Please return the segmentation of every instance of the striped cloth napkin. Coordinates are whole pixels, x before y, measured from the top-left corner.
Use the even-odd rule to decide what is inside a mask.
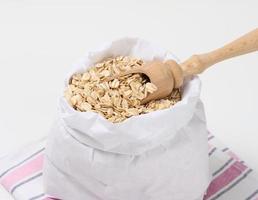
[[[208,136],[209,144],[209,156],[210,168],[213,178],[204,198],[204,200],[258,200],[258,175],[251,169],[232,152],[218,141],[213,135],[209,134]],[[42,175],[43,177],[42,169],[44,160],[45,140],[42,140],[37,143],[20,150],[9,155],[0,160],[0,183],[16,200],[51,200],[55,199],[44,194],[42,182]]]

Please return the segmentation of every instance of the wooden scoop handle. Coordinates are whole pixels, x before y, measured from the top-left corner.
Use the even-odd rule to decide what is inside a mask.
[[[244,35],[238,39],[228,44],[223,47],[210,52],[204,54],[194,55],[184,62],[180,64],[184,74],[184,76],[200,74],[201,73],[209,67],[217,63],[230,58],[249,53],[258,50],[258,28]]]

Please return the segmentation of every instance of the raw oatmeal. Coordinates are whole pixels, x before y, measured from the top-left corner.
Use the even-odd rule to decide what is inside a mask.
[[[160,100],[154,100],[141,106],[141,100],[145,98],[149,93],[153,93],[157,90],[156,86],[148,81],[148,78],[140,74],[131,74],[119,77],[119,78],[108,81],[106,79],[111,76],[120,74],[121,72],[141,66],[145,63],[142,60],[129,57],[120,56],[115,58],[109,58],[89,68],[86,72],[74,74],[71,78],[68,86],[65,91],[65,97],[69,103],[75,110],[83,112],[88,111],[97,112],[113,123],[121,122],[130,117],[151,112],[156,110],[169,108],[182,99],[179,89],[174,89],[168,97]]]

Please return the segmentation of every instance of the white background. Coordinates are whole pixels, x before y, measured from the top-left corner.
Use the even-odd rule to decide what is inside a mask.
[[[17,148],[36,140],[46,135],[55,117],[56,111],[57,99],[62,87],[64,77],[70,66],[88,50],[100,45],[104,42],[123,36],[137,36],[153,42],[170,50],[182,61],[193,54],[206,52],[214,49],[253,29],[258,27],[258,3],[254,0],[239,1],[235,0],[224,1],[220,0],[178,1],[161,0],[157,1],[118,1],[113,0],[109,1],[49,0],[32,1],[26,0],[0,0],[0,155],[7,153],[12,149]],[[234,151],[253,168],[258,172],[258,123],[257,119],[258,111],[258,82],[257,78],[258,68],[258,53],[254,53],[217,64],[200,76],[203,82],[202,99],[205,105],[209,130]],[[5,193],[0,193],[0,199],[9,199]]]

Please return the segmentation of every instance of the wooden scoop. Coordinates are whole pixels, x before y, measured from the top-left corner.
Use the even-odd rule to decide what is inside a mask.
[[[159,99],[163,98],[167,96],[172,92],[173,88],[179,88],[183,83],[184,78],[188,76],[200,74],[209,67],[217,63],[227,59],[252,52],[258,50],[258,28],[228,44],[223,47],[207,53],[192,56],[183,63],[179,64],[172,60],[169,60],[165,62],[158,61],[154,61],[147,63],[143,66],[126,72],[120,75],[124,75],[132,73],[142,73],[146,75],[150,80],[150,81],[156,85],[158,89],[153,93],[148,95],[142,102],[143,104],[155,99]]]

